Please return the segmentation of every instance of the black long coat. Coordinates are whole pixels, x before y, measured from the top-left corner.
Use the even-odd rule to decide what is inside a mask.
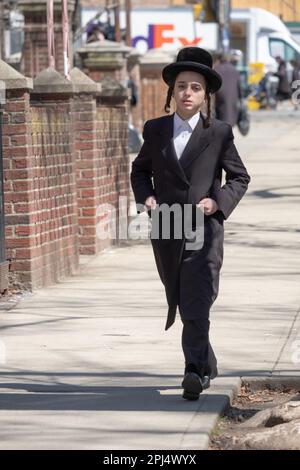
[[[223,224],[243,196],[247,189],[250,178],[233,142],[232,127],[228,124],[215,119],[208,128],[203,128],[203,115],[199,120],[179,160],[176,155],[173,140],[173,114],[150,120],[145,123],[143,133],[144,143],[132,165],[131,182],[135,198],[137,204],[143,204],[150,195],[155,196],[158,204],[198,204],[202,198],[210,197],[217,201],[219,210],[210,216],[204,216],[204,243],[202,249],[192,255],[197,257],[196,266],[198,266],[197,272],[189,272],[189,263],[182,262],[188,258],[185,246],[186,240],[184,236],[180,239],[151,239],[158,271],[165,288],[169,308],[165,330],[169,328],[175,321],[177,305],[180,309],[180,292],[183,283],[186,287],[185,296],[196,294],[198,298],[203,299],[203,308],[208,309],[216,298],[218,290],[219,274],[222,265],[224,232]],[[196,310],[187,308],[182,314],[185,318],[194,319],[201,315],[201,305]],[[226,181],[222,187],[222,169],[226,174]]]
[[[215,104],[216,118],[226,122],[233,126],[237,125],[239,109],[238,104],[242,96],[240,77],[239,73],[233,64],[225,61],[215,66],[215,70],[222,76],[222,85],[215,95]]]

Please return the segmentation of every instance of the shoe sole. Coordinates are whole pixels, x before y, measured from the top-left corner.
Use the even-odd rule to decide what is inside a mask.
[[[192,397],[198,395],[203,391],[203,388],[201,380],[197,374],[193,373],[187,373],[184,378],[182,382],[182,386],[184,390],[184,395],[188,395]]]
[[[198,394],[193,394],[186,391],[184,391],[182,397],[187,400],[195,401],[199,399],[200,394],[196,393]]]

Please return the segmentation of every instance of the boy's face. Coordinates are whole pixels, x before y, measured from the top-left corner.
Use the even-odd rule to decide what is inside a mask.
[[[206,86],[206,82],[204,76],[196,72],[190,71],[185,71],[179,73],[176,78],[173,93],[173,97],[176,103],[176,110],[179,115],[184,119],[188,119],[198,112],[199,112],[203,104],[205,98]]]

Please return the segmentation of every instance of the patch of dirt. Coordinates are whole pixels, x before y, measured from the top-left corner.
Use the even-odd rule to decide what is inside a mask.
[[[0,310],[5,310],[3,311],[9,310],[14,307],[19,300],[25,296],[31,294],[31,290],[29,290],[27,286],[17,279],[14,273],[9,272],[9,278],[8,287],[0,296]]]
[[[260,411],[270,409],[288,402],[293,399],[299,396],[300,390],[284,386],[276,388],[269,386],[256,390],[252,390],[249,385],[243,385],[239,394],[224,416],[220,418],[218,423],[211,435],[209,450],[230,450],[235,437],[238,435],[240,436],[248,432],[246,422]],[[240,429],[241,423],[245,423],[242,430]]]

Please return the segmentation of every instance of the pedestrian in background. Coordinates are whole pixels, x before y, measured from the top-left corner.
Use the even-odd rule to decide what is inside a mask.
[[[277,100],[280,101],[288,100],[290,98],[291,94],[291,88],[288,77],[287,70],[286,62],[279,56],[278,55],[275,59],[278,65],[278,67],[277,71],[273,74],[279,78],[279,80],[277,92]]]
[[[216,118],[226,122],[233,126],[237,125],[239,112],[241,104],[242,96],[240,76],[239,72],[233,64],[229,62],[228,57],[222,54],[217,54],[215,57],[214,69],[222,77],[222,85],[215,95],[215,112]]]
[[[200,392],[210,386],[210,380],[217,376],[217,361],[209,340],[209,315],[210,309],[218,294],[220,270],[223,262],[224,219],[227,219],[246,191],[250,178],[234,144],[234,139],[231,126],[211,117],[211,96],[221,88],[222,78],[212,67],[213,63],[211,55],[205,50],[197,47],[188,47],[179,51],[175,62],[167,65],[162,72],[163,79],[168,86],[168,90],[165,111],[169,114],[172,97],[176,106],[176,113],[149,120],[145,123],[143,133],[144,143],[137,157],[132,164],[131,181],[136,202],[147,208],[149,216],[164,203],[171,208],[175,203],[185,210],[186,205],[204,213],[204,235],[203,246],[196,249],[188,249],[186,242],[186,234],[181,229],[181,238],[177,236],[150,238],[159,275],[164,285],[169,309],[165,330],[174,323],[178,306],[183,327],[182,334],[182,346],[185,362],[183,383],[183,398],[190,400],[198,400]],[[222,187],[222,169],[226,174],[226,182]],[[205,103],[208,112],[204,115],[201,111]],[[171,225],[170,233],[174,234],[175,230]]]
[[[93,22],[87,29],[87,43],[97,42],[100,41],[100,42],[105,40],[105,38],[104,27],[98,24],[94,24]]]

